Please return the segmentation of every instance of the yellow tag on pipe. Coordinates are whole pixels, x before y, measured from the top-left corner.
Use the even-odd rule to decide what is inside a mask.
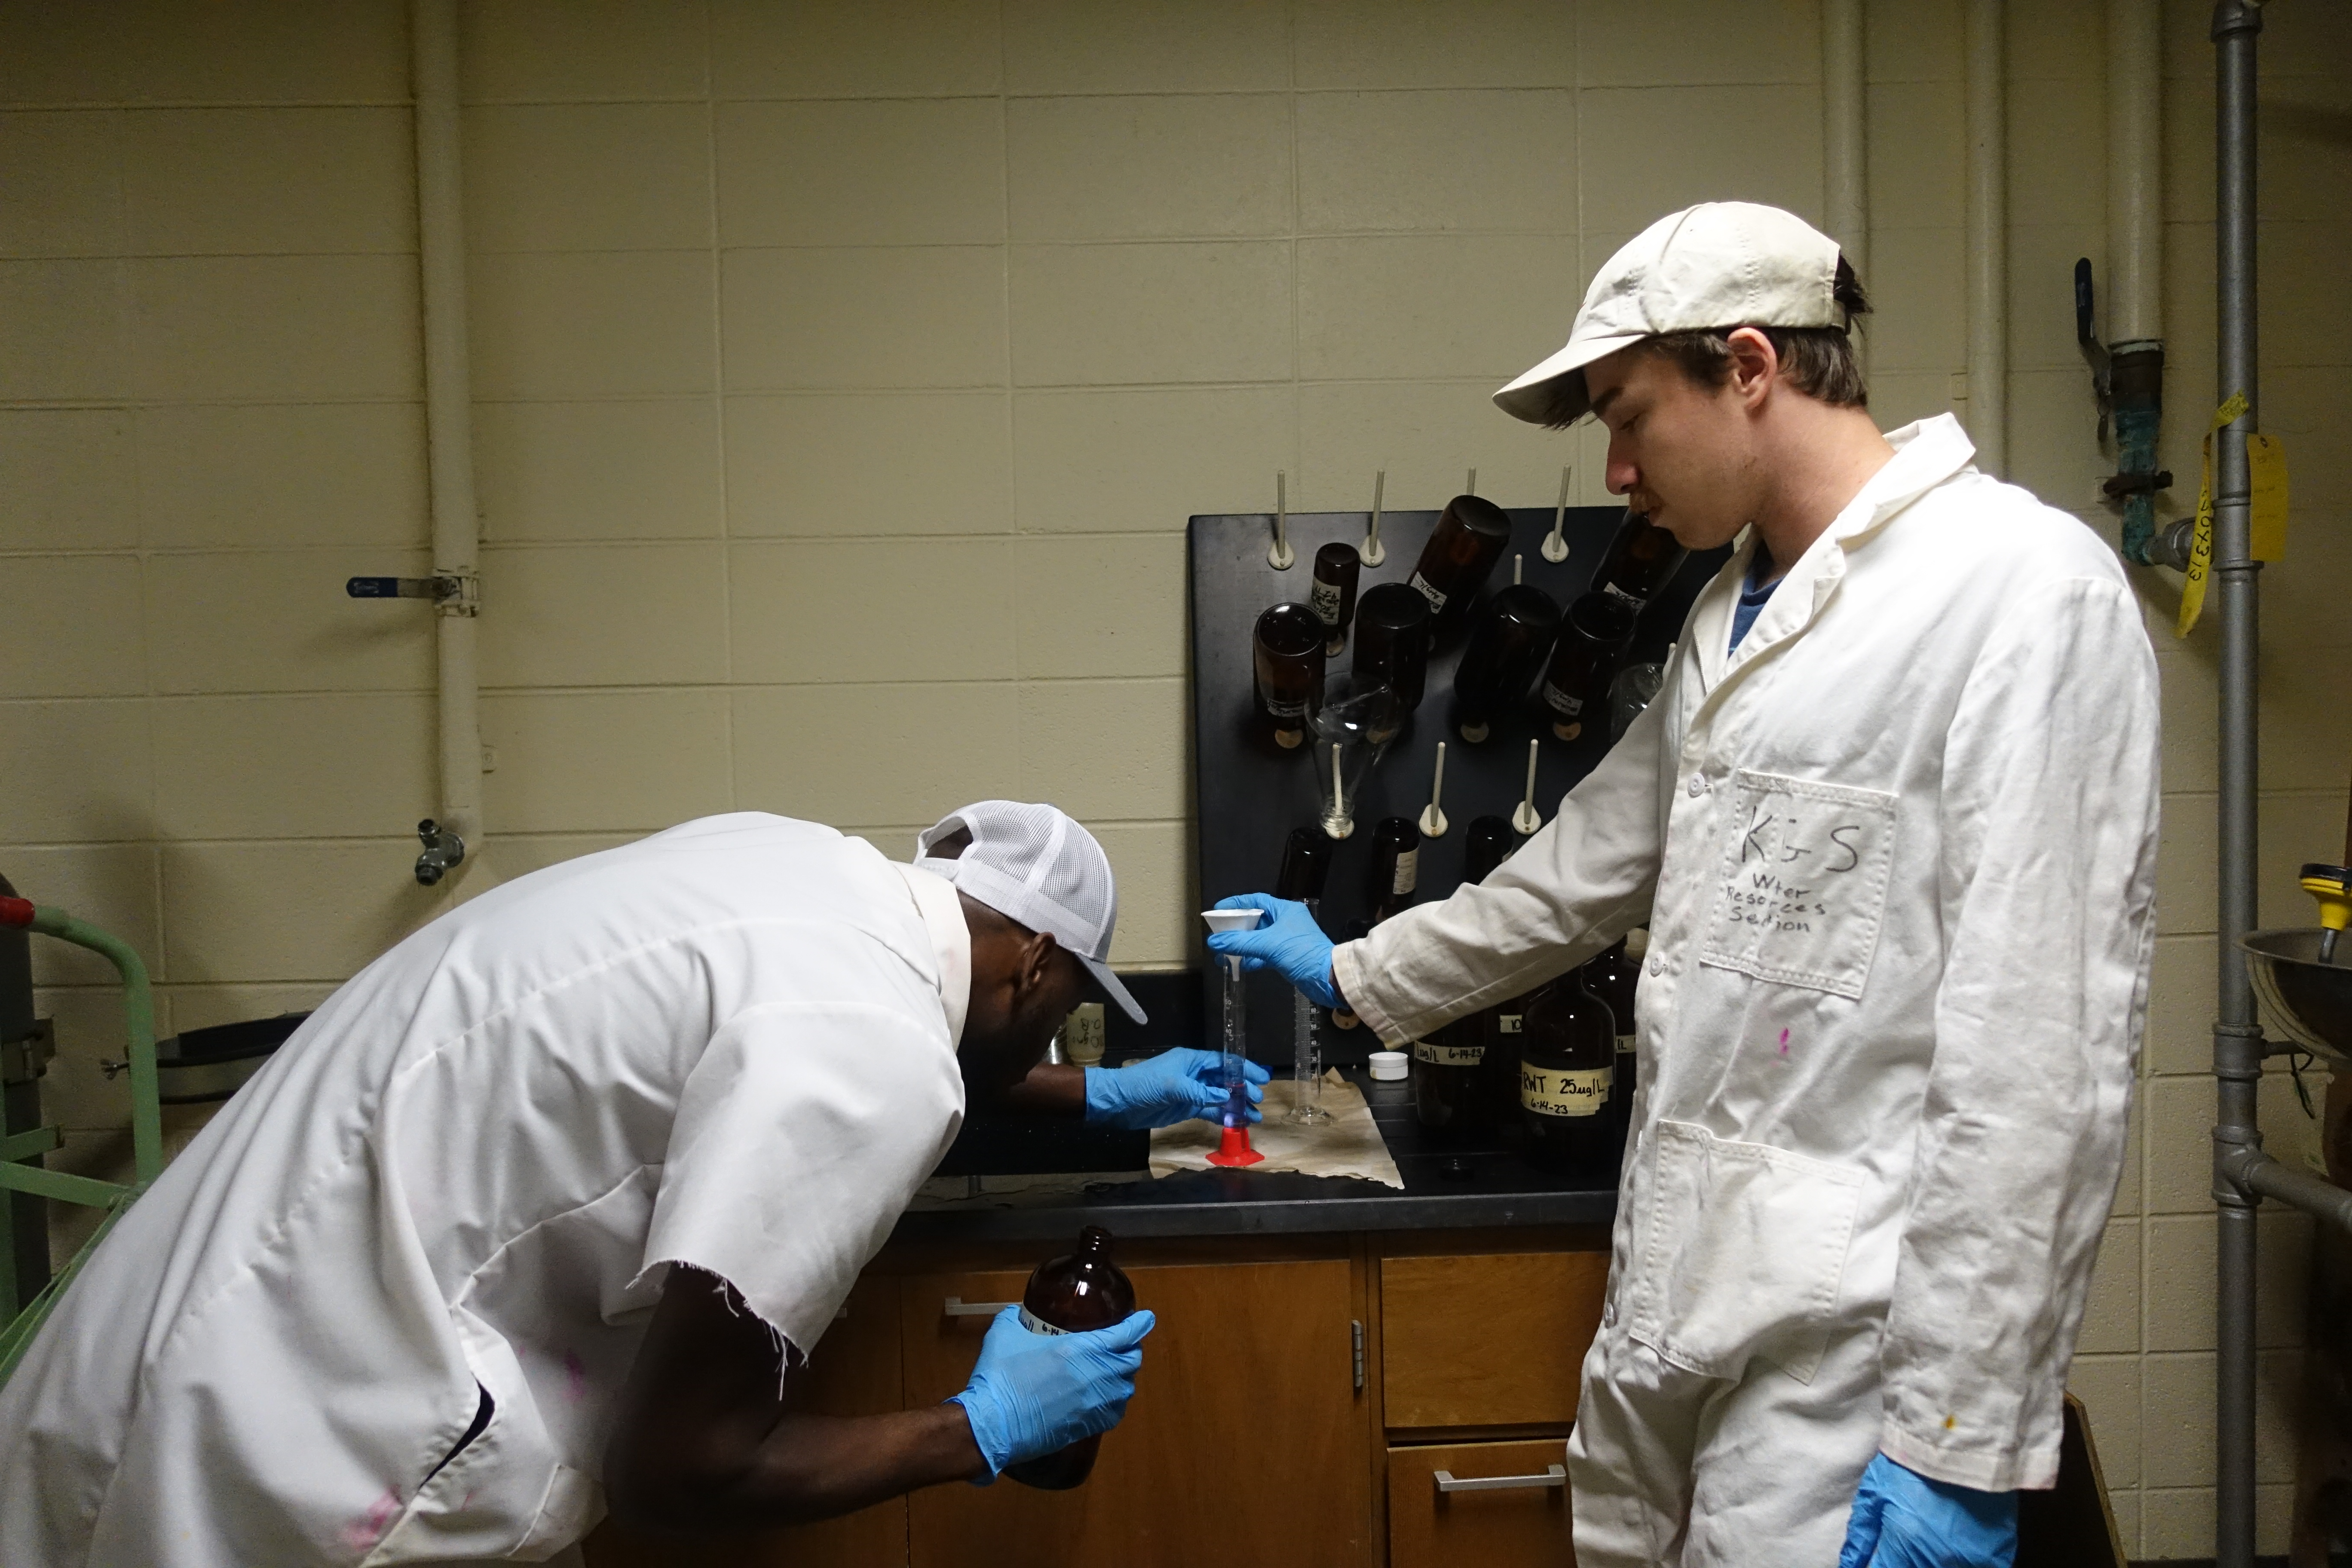
[[[2235,394],[2217,409],[2201,446],[2200,479],[2192,546],[2175,635],[2185,639],[2200,618],[2209,576],[2212,546],[2213,508],[2211,490],[2211,441],[2213,433],[2243,416],[2249,405],[2243,394]]]
[[[2274,436],[2257,432],[2248,437],[2248,459],[2251,486],[2250,554],[2254,561],[2272,563],[2283,560],[2286,542],[2288,499],[2287,473],[2283,447]]]

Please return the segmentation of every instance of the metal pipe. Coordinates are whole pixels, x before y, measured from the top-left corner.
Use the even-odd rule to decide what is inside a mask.
[[[1866,68],[1864,0],[1824,0],[1822,17],[1824,148],[1824,204],[1827,230],[1866,286],[1869,280],[1866,141]],[[1866,336],[1856,347],[1866,349]]]
[[[2158,473],[2164,354],[2162,315],[2161,0],[2107,0],[2107,109],[2108,346],[2111,402],[2118,455],[2117,482]],[[2126,559],[2143,565],[2170,561],[2157,541],[2153,483],[2122,489],[2121,552]]]
[[[482,830],[477,636],[478,524],[474,485],[460,153],[456,0],[415,0],[411,12],[425,385],[434,574],[458,580],[462,591],[437,603],[439,823],[478,851]]]
[[[1969,0],[1965,18],[1966,91],[1968,294],[1968,426],[1979,471],[2005,478],[2008,374],[2004,0]]]
[[[2108,178],[2106,206],[2108,235],[2108,320],[2105,336],[2111,344],[2162,338],[2161,0],[2108,0],[2106,15]]]
[[[2221,629],[2219,851],[2219,1007],[2213,1039],[2218,1111],[2213,1133],[2217,1209],[2217,1568],[2252,1568],[2254,1546],[2254,1455],[2256,1206],[2263,1188],[2242,1181],[2261,1146],[2257,1104],[2263,1047],[2241,938],[2257,924],[2258,564],[2250,556],[2250,491],[2245,439],[2257,422],[2255,257],[2256,58],[2261,11],[2247,0],[2223,0],[2214,8],[2210,34],[2216,47],[2218,402],[2242,393],[2247,412],[2218,433],[2211,569]]]
[[[2234,1182],[2264,1196],[2273,1198],[2347,1229],[2352,1231],[2352,1192],[2323,1179],[2305,1173],[2259,1150],[2242,1149],[2226,1163]]]

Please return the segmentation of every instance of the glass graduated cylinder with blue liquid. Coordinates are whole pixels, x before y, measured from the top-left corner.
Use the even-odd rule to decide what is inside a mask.
[[[1245,1013],[1246,1002],[1242,959],[1211,954],[1218,976],[1221,1029],[1221,1075],[1227,1097],[1221,1113],[1222,1137],[1220,1147],[1206,1156],[1209,1164],[1222,1166],[1240,1166],[1256,1163],[1265,1158],[1250,1146]],[[1213,932],[1247,931],[1261,922],[1262,912],[1255,909],[1203,910],[1203,920]]]

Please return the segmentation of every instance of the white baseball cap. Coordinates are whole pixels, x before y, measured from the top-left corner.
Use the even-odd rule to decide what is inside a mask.
[[[1105,994],[1139,1025],[1147,1021],[1145,1014],[1107,963],[1117,916],[1116,883],[1108,858],[1097,840],[1079,823],[1050,805],[987,800],[957,810],[918,837],[916,866],[954,883],[961,891],[1029,930],[1047,933],[1078,959]],[[952,858],[931,856],[932,847],[961,830],[970,834],[970,844]]]
[[[1847,327],[1847,313],[1833,297],[1840,251],[1836,243],[1786,210],[1749,202],[1703,203],[1661,219],[1617,251],[1597,272],[1574,321],[1567,345],[1493,395],[1496,405],[1517,418],[1536,424],[1561,423],[1562,395],[1572,396],[1575,418],[1589,411],[1581,372],[1591,363],[1650,336],[1675,331],[1749,326],[1797,328]],[[1554,385],[1573,376],[1571,386]]]

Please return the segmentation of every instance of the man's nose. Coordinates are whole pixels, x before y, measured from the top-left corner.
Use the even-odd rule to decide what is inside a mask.
[[[1639,483],[1640,471],[1637,466],[1629,459],[1621,456],[1612,449],[1607,458],[1605,466],[1605,485],[1610,493],[1622,495],[1630,494]]]

